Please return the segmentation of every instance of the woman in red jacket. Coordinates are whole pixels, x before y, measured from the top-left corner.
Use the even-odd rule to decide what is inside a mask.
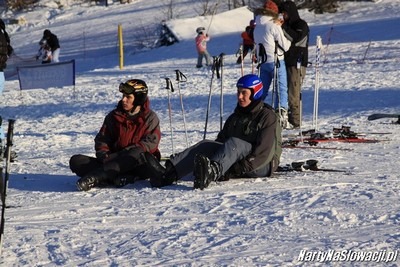
[[[154,111],[151,110],[149,100],[147,96],[148,92],[148,87],[144,81],[137,79],[133,79],[119,85],[119,90],[122,94],[122,98],[119,102],[117,108],[112,111],[105,117],[103,125],[95,138],[95,144],[96,158],[79,154],[71,157],[70,162],[70,169],[81,178],[77,181],[77,188],[81,191],[87,191],[96,186],[104,184],[110,185],[122,186],[131,181],[126,180],[126,176],[133,176],[139,179],[145,179],[151,177],[156,177],[161,174],[154,171],[154,168],[146,168],[147,162],[145,157],[154,157],[160,160],[160,153],[158,148],[161,136],[159,123],[159,119]]]

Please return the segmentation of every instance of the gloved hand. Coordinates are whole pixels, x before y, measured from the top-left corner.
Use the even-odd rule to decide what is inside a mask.
[[[241,161],[237,162],[230,167],[223,177],[223,181],[229,180],[230,178],[234,178],[241,177],[244,172],[243,173],[243,168],[241,164]]]
[[[99,151],[97,152],[96,153],[96,157],[98,160],[99,161],[104,164],[105,163],[109,160],[110,160],[109,153],[106,151]]]

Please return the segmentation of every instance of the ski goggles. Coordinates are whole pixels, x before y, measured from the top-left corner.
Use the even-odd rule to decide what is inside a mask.
[[[128,84],[124,83],[120,83],[119,87],[119,91],[122,93],[127,94],[133,94],[135,91],[135,89],[131,86]]]
[[[119,91],[122,93],[129,94],[140,93],[144,93],[148,90],[146,86],[140,83],[133,84],[135,85],[133,86],[126,83],[121,83],[119,86]]]

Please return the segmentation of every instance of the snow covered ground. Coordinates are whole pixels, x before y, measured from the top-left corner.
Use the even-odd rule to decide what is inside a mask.
[[[302,10],[301,15],[311,26],[310,61],[315,62],[315,42],[317,34],[323,38],[321,85],[319,100],[319,129],[325,132],[344,125],[371,138],[387,141],[367,144],[328,143],[319,146],[351,149],[347,150],[313,149],[284,149],[281,164],[307,159],[319,159],[321,167],[347,170],[347,173],[310,172],[280,174],[268,179],[233,180],[212,185],[204,191],[192,190],[192,177],[187,177],[175,185],[160,189],[152,189],[146,180],[120,188],[94,189],[88,192],[77,192],[75,185],[77,178],[68,170],[69,157],[78,153],[93,155],[93,139],[105,116],[119,101],[118,84],[130,78],[144,79],[150,87],[151,106],[160,117],[163,135],[160,148],[163,156],[168,156],[172,151],[165,82],[166,76],[175,82],[175,70],[179,69],[189,79],[181,85],[190,145],[202,140],[212,71],[195,68],[196,56],[193,40],[197,26],[208,27],[211,21],[209,50],[213,55],[226,54],[222,83],[224,95],[224,120],[235,108],[235,84],[240,75],[240,67],[234,63],[241,32],[248,22],[249,13],[244,9],[233,11],[231,16],[237,16],[236,23],[225,21],[226,14],[218,14],[205,20],[192,18],[190,1],[179,0],[176,8],[182,19],[167,22],[183,40],[175,45],[142,52],[134,51],[135,36],[163,19],[163,0],[138,1],[124,5],[115,3],[108,6],[73,6],[58,10],[50,8],[21,14],[27,22],[24,26],[7,25],[17,56],[27,59],[36,54],[43,30],[49,28],[60,37],[62,60],[76,59],[77,81],[75,88],[57,88],[20,91],[17,76],[7,80],[5,92],[0,97],[0,113],[4,119],[16,119],[13,149],[18,153],[18,160],[11,165],[7,202],[5,231],[1,262],[3,266],[300,266],[398,266],[400,257],[394,262],[354,262],[356,254],[362,252],[377,256],[388,256],[400,250],[399,158],[400,144],[399,125],[391,124],[391,119],[368,121],[367,116],[373,113],[400,113],[400,28],[400,2],[396,0],[383,0],[379,2],[345,2],[338,13],[318,15]],[[314,70],[311,66],[307,73],[303,91],[303,129],[312,129]],[[174,151],[186,148],[183,121],[180,109],[179,94],[172,94]],[[221,80],[214,79],[212,104],[207,137],[214,138],[219,130],[219,94]],[[339,253],[348,262],[301,262],[313,258],[310,253]],[[125,45],[125,64],[123,69],[118,68],[117,25],[123,26]],[[246,74],[252,70],[247,63]]]

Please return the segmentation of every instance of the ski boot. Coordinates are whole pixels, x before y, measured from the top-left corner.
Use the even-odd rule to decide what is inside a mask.
[[[318,160],[311,159],[309,160],[298,162],[293,162],[291,163],[291,167],[296,171],[313,170],[317,170],[318,168],[317,166]]]
[[[221,173],[221,168],[218,162],[212,161],[208,158],[202,155],[197,155],[195,156],[194,167],[194,177],[195,175],[194,184],[194,189],[198,189],[203,190],[203,189],[208,187],[211,182],[212,181],[216,181],[222,176]]]
[[[88,174],[79,179],[76,184],[78,190],[81,191],[88,191],[94,187],[99,185],[107,181],[108,178],[106,174],[103,170],[96,170]]]
[[[165,167],[161,165],[159,161],[152,155],[149,153],[143,153],[144,158],[147,165],[146,168],[148,169],[150,178],[150,183],[152,187],[156,187],[158,188],[166,186],[171,185],[178,180],[176,171],[172,163],[168,160],[166,162]]]

